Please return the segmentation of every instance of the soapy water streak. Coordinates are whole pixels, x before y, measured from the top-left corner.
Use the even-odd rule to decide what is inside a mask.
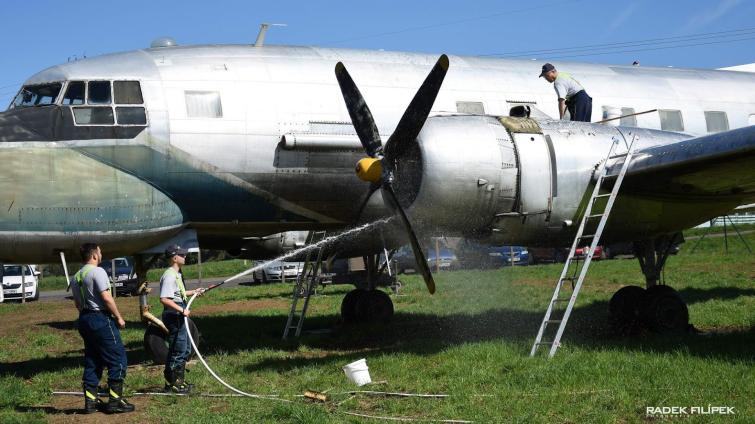
[[[221,283],[229,282],[254,272],[264,267],[273,262],[280,261],[317,249],[324,247],[341,239],[358,233],[376,225],[388,223],[393,218],[387,218],[371,222],[342,232],[331,236],[329,236],[320,241],[291,251],[274,259],[259,264],[245,271],[228,278]],[[210,287],[214,288],[215,286]]]
[[[372,226],[387,223],[392,218],[386,218],[359,226],[334,235],[327,237],[320,241],[289,252],[277,258],[255,266],[246,271],[233,276],[210,288],[214,288],[226,282],[239,278],[255,271],[274,261],[279,261],[326,246],[341,239],[363,231]],[[187,331],[188,338],[194,351],[202,364],[213,377],[224,386],[230,390],[242,396],[253,398],[273,400],[284,402],[293,402],[290,400],[281,398],[274,395],[262,395],[247,393],[236,388],[227,383],[211,369],[198,349],[196,344],[189,331]],[[186,309],[189,310],[193,302],[199,294],[197,291],[190,299],[187,304]],[[184,322],[185,328],[189,328],[188,317],[184,317]]]

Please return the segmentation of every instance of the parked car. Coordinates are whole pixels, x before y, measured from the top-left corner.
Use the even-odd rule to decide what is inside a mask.
[[[564,262],[568,256],[569,252],[569,248],[532,247],[528,247],[528,250],[531,264],[548,263],[555,263]]]
[[[293,281],[303,272],[304,262],[289,262],[273,261],[253,272],[253,280],[256,282],[268,283],[269,282],[279,282],[284,280]]]
[[[436,265],[436,250],[433,248],[425,250],[427,262],[431,270],[434,271],[437,265],[441,270],[459,269],[459,261],[455,253],[450,248],[439,248],[438,262]],[[412,250],[408,246],[404,246],[392,257],[396,262],[396,268],[398,273],[402,273],[417,272],[417,267],[415,258]]]
[[[2,282],[3,300],[20,300],[23,296],[28,300],[39,300],[39,278],[40,273],[35,269],[33,265],[5,264],[3,266]],[[22,288],[22,282],[26,285]]]
[[[602,246],[596,246],[595,250],[592,253],[592,260],[599,260],[604,258],[604,252]],[[575,258],[584,259],[586,256],[586,252],[590,251],[589,250],[589,246],[582,247],[578,247],[575,251]]]
[[[100,267],[104,269],[109,277],[117,295],[126,294],[137,294],[138,286],[138,281],[137,276],[133,271],[133,266],[127,258],[122,257],[111,259],[106,259],[101,262]],[[115,273],[113,277],[112,262],[115,261]]]
[[[605,258],[610,259],[618,257],[633,258],[634,254],[633,242],[619,242],[617,243],[612,243],[604,247]],[[671,246],[669,254],[676,255],[680,250],[681,243],[684,243],[683,237]]]
[[[494,265],[499,266],[503,266],[518,265],[527,265],[531,264],[532,258],[530,255],[527,247],[519,246],[491,246],[489,249],[489,255],[493,261]]]

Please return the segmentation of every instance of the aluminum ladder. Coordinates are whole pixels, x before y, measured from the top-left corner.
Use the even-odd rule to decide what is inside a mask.
[[[319,246],[307,251],[302,271],[297,277],[293,290],[291,307],[284,330],[283,335],[284,340],[288,338],[291,329],[295,329],[295,337],[299,337],[301,333],[309,302],[311,296],[314,292],[319,281],[318,278],[322,262],[323,246]],[[326,231],[311,231],[308,236],[307,245],[311,245],[322,241],[326,235]],[[299,300],[303,298],[301,309],[298,310]]]
[[[636,139],[634,136],[628,144],[622,133],[626,153],[617,153],[617,147],[621,144],[618,138],[614,137],[606,159],[599,166],[599,173],[591,196],[588,202],[580,224],[546,312],[529,355],[533,358],[541,346],[550,346],[549,357],[553,357],[560,346],[560,341],[592,259],[593,253],[598,245],[604,228],[633,155],[632,147]],[[600,193],[609,166],[613,160],[623,158],[623,163],[610,193]],[[580,264],[579,258],[575,258],[575,253],[580,244],[591,240],[589,250],[584,255],[584,262]],[[543,339],[550,324],[559,324],[554,337],[549,342]],[[561,291],[567,282],[571,285],[572,291],[571,296],[562,296]],[[560,309],[555,306],[568,302],[560,318],[554,316],[554,311]],[[592,209],[600,210],[601,206],[595,204],[607,198],[601,213]],[[595,228],[585,234],[586,227]],[[593,223],[599,218],[597,226]]]

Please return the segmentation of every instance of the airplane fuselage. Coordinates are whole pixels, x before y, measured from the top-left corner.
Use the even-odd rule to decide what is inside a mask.
[[[57,250],[72,252],[81,241],[96,240],[112,254],[133,253],[148,248],[188,227],[195,229],[206,246],[242,245],[242,238],[293,230],[345,227],[356,221],[360,202],[368,187],[354,176],[353,166],[364,154],[352,127],[333,73],[335,62],[345,62],[369,104],[384,140],[391,134],[401,114],[436,57],[422,54],[300,47],[200,46],[149,49],[101,56],[52,67],[31,77],[24,85],[62,84],[53,105],[11,109],[0,121],[0,155],[7,166],[0,176],[4,204],[0,205],[0,258],[6,260],[53,261]],[[606,155],[611,140],[638,137],[635,148],[681,140],[689,136],[610,125],[576,125],[545,119],[558,115],[554,87],[538,78],[539,62],[451,56],[451,68],[433,108],[433,115],[420,136],[421,145],[434,146],[445,153],[435,159],[419,151],[418,162],[424,173],[418,181],[416,215],[434,231],[471,233],[517,244],[562,244],[575,229],[565,224],[577,217],[596,164]],[[755,124],[755,75],[738,72],[554,63],[578,78],[593,98],[593,117],[660,109],[622,123],[649,129],[671,128],[698,136],[716,130]],[[702,198],[696,204],[638,197],[654,213],[644,218],[617,204],[618,216],[627,220],[614,237],[679,230],[737,205],[738,198],[713,204]],[[111,99],[76,100],[67,94],[73,83],[139,82],[142,101],[122,100],[111,83]],[[512,134],[495,117],[508,115],[511,106],[532,105],[540,132]],[[479,210],[482,214],[468,225],[421,210],[431,204],[452,205],[443,212],[452,217]],[[682,220],[678,212],[708,205],[710,209]],[[144,109],[144,118],[127,119],[125,108]],[[101,111],[113,116],[96,122]]]

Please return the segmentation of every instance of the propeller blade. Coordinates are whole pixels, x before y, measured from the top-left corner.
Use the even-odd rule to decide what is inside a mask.
[[[338,62],[335,68],[335,73],[348,111],[353,125],[362,144],[368,156],[375,158],[382,150],[382,142],[373,117],[362,95],[351,77],[342,62]]]
[[[361,203],[359,208],[358,211],[357,218],[361,217],[362,214],[366,206],[374,192],[378,190],[380,188],[380,184],[378,183],[371,183],[368,192],[365,197]]]
[[[395,130],[387,142],[384,150],[386,159],[390,162],[395,158],[401,156],[405,151],[417,137],[423,126],[431,110],[446,74],[449,67],[449,58],[444,54],[441,55],[410,103],[399,122]]]
[[[435,290],[435,283],[425,256],[422,251],[418,240],[405,213],[399,203],[394,191],[389,184],[383,184],[383,193],[387,193],[386,197],[395,211],[397,211],[407,231],[415,258],[416,263],[421,273],[430,294],[434,294]]]

